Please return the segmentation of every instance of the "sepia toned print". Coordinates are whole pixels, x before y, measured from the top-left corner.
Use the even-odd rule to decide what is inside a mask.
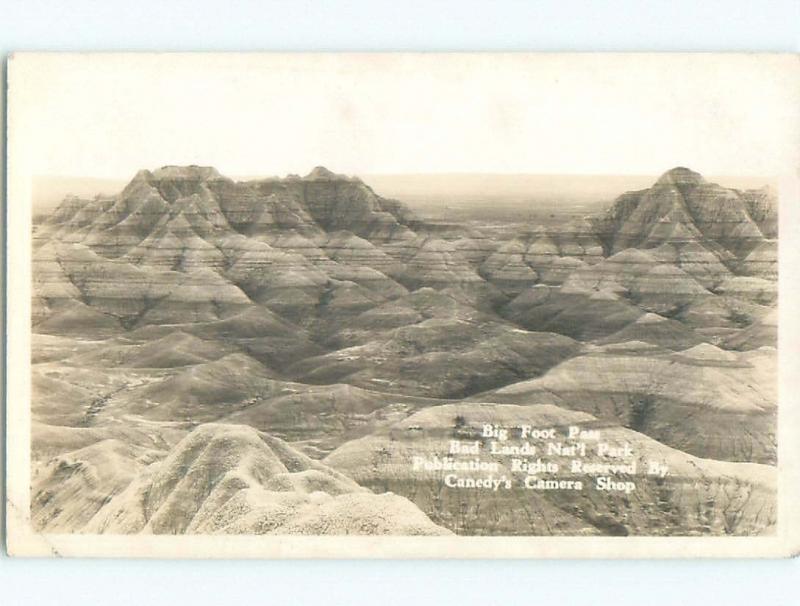
[[[703,552],[704,539],[761,541],[763,555],[789,553],[791,523],[781,503],[795,490],[783,441],[795,428],[779,387],[779,292],[779,242],[793,216],[782,202],[797,192],[780,161],[763,174],[720,164],[704,175],[690,165],[666,165],[654,174],[544,175],[535,172],[447,171],[422,151],[432,170],[386,171],[365,159],[363,171],[340,171],[337,156],[315,157],[305,173],[274,176],[280,165],[230,175],[212,165],[191,163],[137,166],[124,178],[107,169],[68,178],[55,171],[60,155],[47,156],[49,176],[32,167],[17,173],[30,197],[25,248],[29,275],[27,377],[29,398],[10,411],[9,431],[25,431],[23,473],[10,473],[9,520],[41,543],[27,552],[123,555],[120,545],[131,545],[139,555],[157,555],[160,537],[182,537],[187,551],[171,541],[167,555],[370,555],[365,543],[305,549],[300,537],[390,537],[398,543],[373,543],[375,554],[461,556],[562,555],[554,538],[581,537],[588,555],[642,553],[637,537],[696,541],[695,554],[725,554],[722,544]],[[369,57],[340,56],[341,65],[354,70]],[[199,553],[188,553],[193,537],[203,537]],[[624,536],[632,547],[604,548]],[[254,541],[237,548],[232,536]],[[489,537],[505,543],[474,543]]]

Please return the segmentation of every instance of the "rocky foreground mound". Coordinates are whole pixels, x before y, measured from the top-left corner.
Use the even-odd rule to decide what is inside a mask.
[[[297,452],[282,441],[245,426],[208,424],[198,427],[173,447],[161,461],[147,465],[115,441],[101,441],[92,446],[58,457],[41,472],[34,491],[39,500],[47,490],[57,491],[52,497],[76,511],[80,503],[90,507],[97,499],[88,501],[80,493],[89,486],[103,484],[109,492],[100,507],[80,530],[91,533],[218,534],[286,534],[443,535],[449,532],[435,525],[415,506],[405,498],[389,494],[375,495],[342,474]],[[72,488],[66,492],[55,483],[65,484]],[[45,529],[54,526],[55,515],[49,524],[41,524]]]
[[[604,422],[588,414],[561,409],[551,405],[516,406],[481,403],[462,403],[428,408],[374,434],[343,445],[323,461],[376,491],[388,490],[411,499],[436,522],[460,534],[483,535],[752,535],[772,532],[776,520],[775,467],[748,463],[731,463],[698,458],[666,446],[635,431]],[[565,451],[559,455],[545,455],[545,440],[528,440],[539,449],[535,455],[491,455],[491,442],[497,447],[522,445],[524,441],[513,437],[502,443],[482,433],[486,424],[510,429],[524,425],[557,431],[554,441],[567,448],[581,441],[566,438],[569,426],[585,431],[597,431],[600,438],[584,440],[588,451],[584,457]],[[415,466],[415,459],[447,459],[453,439],[467,445],[481,443],[481,455],[461,454],[450,458],[466,463],[475,458],[499,464],[498,470],[455,472],[459,478],[490,478],[489,486],[466,488],[447,485],[455,481],[448,470]],[[636,484],[631,492],[595,489],[597,480],[603,474],[594,469],[591,473],[571,472],[571,460],[578,458],[585,466],[608,463],[636,464],[635,470],[608,476],[615,482]],[[537,459],[560,465],[557,473],[533,469],[513,471],[513,458],[535,463]],[[536,487],[535,479],[581,481],[581,488],[552,490]],[[617,459],[595,452],[600,441],[620,450],[628,445],[631,455]],[[663,477],[646,473],[653,462],[669,469]],[[525,487],[526,477],[534,488]]]

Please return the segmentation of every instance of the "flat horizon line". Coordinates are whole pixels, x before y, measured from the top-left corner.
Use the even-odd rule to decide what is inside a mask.
[[[430,176],[491,176],[514,177],[580,177],[603,178],[657,178],[672,169],[668,169],[659,173],[606,173],[578,172],[574,173],[566,172],[486,172],[464,171],[428,172],[341,172],[331,171],[338,175],[353,176],[407,177]],[[53,178],[66,179],[85,179],[115,181],[130,179],[140,170],[156,170],[163,167],[159,167],[152,169],[139,169],[128,176],[101,176],[66,174],[61,173],[53,174],[32,174],[33,179]],[[770,179],[775,179],[775,175],[760,174],[704,173],[699,173],[705,178]],[[228,174],[220,172],[220,174],[234,178],[260,179],[277,177],[282,178],[292,175],[301,174],[296,172],[289,172],[282,174],[242,174],[232,173]],[[167,166],[185,167],[194,166],[206,168],[216,168],[211,165],[162,165]]]

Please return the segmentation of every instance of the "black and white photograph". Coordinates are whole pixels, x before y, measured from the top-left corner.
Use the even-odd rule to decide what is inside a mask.
[[[9,550],[32,555],[290,556],[529,557],[563,554],[621,556],[659,553],[790,555],[797,542],[796,509],[784,506],[796,493],[796,402],[778,364],[785,354],[778,308],[786,225],[796,225],[797,178],[800,62],[792,55],[276,54],[17,54],[9,62],[9,232],[10,293],[9,438]]]

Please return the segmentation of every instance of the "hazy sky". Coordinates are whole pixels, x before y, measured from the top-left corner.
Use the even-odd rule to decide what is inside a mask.
[[[798,98],[784,78],[789,57],[691,55],[609,56],[444,55],[166,55],[77,55],[25,55],[11,62],[10,129],[27,143],[9,148],[29,174],[129,179],[138,169],[171,164],[209,164],[230,175],[305,174],[317,164],[348,174],[481,172],[496,173],[655,175],[680,164],[711,175],[772,175],[794,157],[800,132],[795,104]]]

